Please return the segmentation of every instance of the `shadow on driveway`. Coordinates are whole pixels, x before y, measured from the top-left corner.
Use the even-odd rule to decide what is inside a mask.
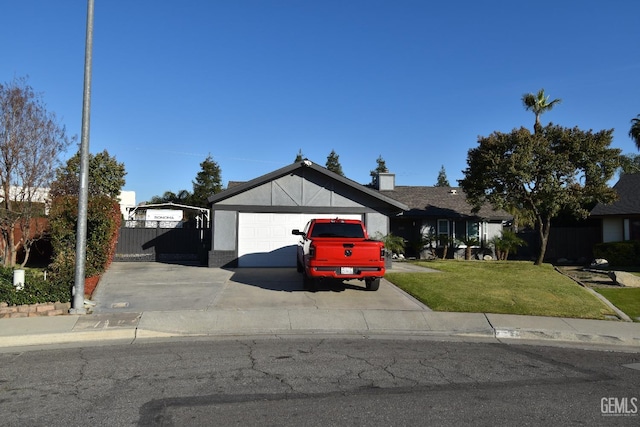
[[[254,286],[267,290],[293,292],[311,292],[303,288],[302,274],[297,272],[296,268],[240,268],[236,269],[227,269],[232,272],[231,281],[237,283]],[[359,291],[366,291],[365,285],[364,281],[354,280],[345,281],[335,280],[322,280],[317,283],[315,292],[331,291],[332,292],[343,292],[348,289]]]

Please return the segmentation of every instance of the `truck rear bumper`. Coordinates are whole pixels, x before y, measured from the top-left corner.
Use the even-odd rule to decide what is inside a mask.
[[[356,267],[333,266],[313,266],[306,269],[306,272],[309,277],[316,278],[348,279],[364,279],[371,278],[371,279],[384,277],[385,271],[385,267],[362,267],[354,266]]]

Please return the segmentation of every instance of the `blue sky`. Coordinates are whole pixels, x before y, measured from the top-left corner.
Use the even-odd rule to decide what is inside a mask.
[[[323,166],[330,151],[335,149],[346,177],[366,184],[380,154],[396,177],[396,185],[434,185],[442,165],[452,186],[462,177],[468,150],[476,146],[478,137],[523,126],[533,129],[534,115],[522,108],[521,95],[544,88],[551,98],[561,98],[563,102],[542,117],[542,121],[588,130],[615,129],[612,146],[630,155],[639,153],[628,134],[631,119],[640,113],[640,25],[640,3],[634,0],[590,1],[522,1],[332,0],[188,0],[95,0],[90,152],[106,150],[127,168],[125,190],[136,191],[138,203],[168,191],[191,190],[199,165],[210,154],[221,167],[223,183],[250,180],[292,163],[300,148],[306,157]],[[41,92],[49,110],[56,113],[71,135],[80,135],[86,22],[86,0],[23,0],[2,2],[0,82],[27,75],[31,86]],[[65,160],[78,149],[71,146]]]

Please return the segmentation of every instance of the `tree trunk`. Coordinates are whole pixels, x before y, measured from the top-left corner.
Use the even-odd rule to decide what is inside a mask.
[[[24,242],[23,244],[24,254],[24,258],[21,264],[20,265],[21,268],[24,268],[29,258],[31,249],[31,244],[27,244],[27,242]]]
[[[8,253],[6,254],[9,264],[4,264],[13,268],[16,264],[17,254],[15,238],[15,224],[12,224],[8,234],[8,243],[7,241]]]
[[[539,226],[540,250],[538,258],[535,263],[535,265],[542,265],[543,263],[546,251],[548,239],[550,232],[550,228],[551,224],[550,217],[543,220],[545,221],[540,221]]]

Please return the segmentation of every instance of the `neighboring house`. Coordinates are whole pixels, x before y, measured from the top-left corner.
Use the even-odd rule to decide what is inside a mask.
[[[296,248],[299,237],[291,234],[292,229],[303,229],[309,219],[320,217],[355,219],[363,220],[370,234],[387,234],[390,228],[390,219],[408,209],[406,205],[379,192],[336,174],[307,160],[303,160],[247,182],[230,184],[226,190],[209,197],[211,216],[212,247],[209,253],[208,266],[213,267],[295,267]]]
[[[454,246],[459,249],[467,247],[460,242],[469,239],[477,239],[479,248],[487,248],[487,243],[492,237],[501,235],[504,223],[513,219],[512,215],[504,211],[497,211],[488,206],[483,206],[478,213],[473,213],[471,205],[467,203],[465,195],[461,189],[456,187],[409,186],[395,186],[395,175],[389,173],[379,174],[377,181],[379,192],[384,195],[407,205],[408,209],[392,219],[390,230],[393,234],[404,238],[407,243],[406,252],[408,256],[418,257],[422,247],[422,236],[430,235],[433,239],[433,245],[442,248],[444,242],[455,242]]]
[[[613,188],[618,193],[618,200],[611,204],[599,204],[594,207],[590,214],[590,218],[600,219],[602,223],[602,242],[610,242],[632,240],[640,240],[640,173],[622,175]]]

